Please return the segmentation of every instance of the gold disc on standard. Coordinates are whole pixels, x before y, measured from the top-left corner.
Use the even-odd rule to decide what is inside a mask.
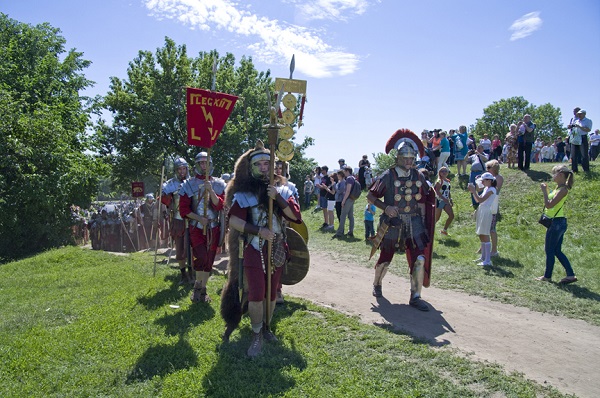
[[[282,161],[286,162],[291,160],[293,158],[294,154],[294,152],[292,152],[288,154],[284,154],[277,150],[276,153],[277,158]]]
[[[293,109],[297,103],[297,99],[296,98],[293,94],[289,93],[283,97],[282,102],[287,109]]]
[[[296,117],[296,115],[290,110],[288,109],[283,112],[282,117],[285,124],[289,124],[293,123]]]
[[[281,140],[279,144],[278,145],[278,149],[280,153],[287,154],[292,153],[294,149],[293,146],[292,142],[291,142],[287,140]]]
[[[292,138],[294,134],[294,131],[291,126],[286,126],[280,130],[279,135],[281,139],[283,139],[288,140]]]

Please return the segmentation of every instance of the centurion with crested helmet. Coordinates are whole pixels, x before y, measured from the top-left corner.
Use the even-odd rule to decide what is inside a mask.
[[[383,210],[377,234],[374,240],[371,257],[379,247],[380,255],[375,267],[375,276],[373,286],[373,296],[382,297],[382,282],[395,252],[405,252],[410,270],[411,291],[409,304],[422,311],[428,311],[429,307],[421,298],[421,288],[429,286],[434,225],[435,195],[423,174],[414,168],[417,155],[423,156],[424,152],[423,144],[413,132],[407,129],[400,129],[395,132],[386,144],[386,154],[395,148],[397,152],[395,166],[386,171],[374,182],[369,191],[367,199]]]
[[[188,283],[192,283],[194,279],[194,274],[191,266],[186,270],[187,251],[189,250],[189,246],[188,237],[186,233],[187,224],[180,212],[180,191],[183,184],[189,176],[189,166],[186,160],[182,158],[178,158],[173,162],[174,168],[174,177],[170,179],[163,184],[161,196],[161,201],[167,208],[169,216],[170,234],[173,240],[176,251],[176,259],[178,263],[181,274],[181,279],[180,284]]]
[[[200,152],[195,158],[195,176],[185,181],[179,191],[180,199],[180,213],[183,219],[187,218],[189,223],[189,232],[193,256],[193,267],[196,272],[193,293],[191,297],[192,302],[211,302],[206,289],[219,244],[223,228],[222,223],[226,183],[223,180],[212,176],[213,164],[207,152]]]

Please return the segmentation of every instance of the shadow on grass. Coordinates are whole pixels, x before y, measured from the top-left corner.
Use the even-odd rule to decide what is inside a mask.
[[[499,267],[518,268],[523,268],[523,264],[521,262],[506,258],[496,257],[492,259],[493,263],[495,267]]]
[[[215,315],[215,311],[211,305],[207,303],[196,303],[189,306],[186,310],[173,312],[156,319],[155,323],[165,327],[165,334],[171,336],[179,335],[182,336],[186,334],[192,328],[214,317]]]
[[[191,285],[186,285],[178,286],[179,274],[174,273],[165,277],[165,280],[171,282],[168,288],[157,292],[151,296],[145,295],[138,298],[138,302],[146,308],[150,310],[162,307],[164,305],[178,302],[181,298],[188,295],[192,287]]]
[[[499,261],[495,259],[493,263],[494,265],[490,267],[482,267],[486,273],[486,274],[506,278],[513,278],[514,274],[510,271],[504,269],[499,266]]]
[[[594,292],[580,285],[574,284],[564,284],[556,283],[557,287],[570,293],[575,297],[583,299],[587,299],[596,301],[600,301],[600,294]]]
[[[410,336],[414,342],[425,343],[432,346],[440,347],[450,344],[446,339],[439,340],[436,338],[448,332],[455,333],[454,329],[445,319],[442,312],[435,309],[432,305],[428,303],[430,310],[427,312],[423,312],[416,309],[407,304],[390,303],[384,296],[377,299],[377,305],[372,304],[372,311],[380,314],[386,321],[386,323],[375,325],[394,333],[398,333]]]
[[[551,181],[552,175],[546,172],[533,170],[530,169],[523,172],[533,181],[540,182],[546,182]]]
[[[237,330],[232,336],[232,340],[223,343],[217,347],[218,358],[203,380],[203,388],[207,396],[246,396],[250,397],[267,396],[281,396],[288,390],[294,387],[296,383],[291,367],[301,371],[307,367],[306,360],[296,349],[293,341],[287,341],[291,348],[285,346],[286,336],[278,333],[276,321],[287,316],[296,311],[307,309],[304,305],[294,303],[288,301],[282,306],[277,306],[272,327],[273,332],[281,340],[277,342],[268,342],[263,340],[262,353],[257,357],[253,359],[248,358],[246,352],[251,343],[252,335],[251,329],[247,326]]]
[[[126,383],[131,384],[150,380],[157,376],[163,377],[170,373],[183,369],[194,367],[197,365],[197,357],[193,348],[181,335],[180,338],[175,345],[169,345],[163,344],[148,348],[138,360],[127,377]]]
[[[433,250],[432,257],[434,259],[444,259],[448,256],[442,255],[440,255],[438,254],[434,251]]]
[[[437,242],[436,243],[440,245],[448,247],[455,248],[460,246],[460,242],[455,239],[451,238],[438,236]]]
[[[462,190],[466,191],[468,190],[469,174],[465,175],[463,175],[458,177],[458,185]]]

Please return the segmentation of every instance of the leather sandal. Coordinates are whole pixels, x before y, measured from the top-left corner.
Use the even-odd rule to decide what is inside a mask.
[[[560,280],[559,284],[569,284],[577,281],[578,280],[576,276],[569,276],[571,277],[566,277]]]

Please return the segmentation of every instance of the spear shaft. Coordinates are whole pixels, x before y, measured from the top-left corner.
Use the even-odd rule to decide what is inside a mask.
[[[157,215],[157,220],[160,224],[161,212],[161,207],[162,189],[164,181],[165,162],[163,161],[161,172],[161,180],[159,189],[159,193],[157,209],[158,214]],[[156,271],[157,253],[159,244],[160,232],[159,228],[157,228],[156,234],[155,247],[154,259],[153,274],[154,277],[156,275]]]
[[[269,240],[267,244],[267,262],[266,266],[267,278],[266,311],[265,318],[267,331],[270,327],[271,301],[271,292],[272,268],[273,264],[272,263],[273,241]],[[278,134],[278,127],[276,125],[268,127],[268,138],[270,154],[269,163],[269,186],[274,186],[275,148],[277,144]],[[268,228],[272,230],[273,214],[273,200],[269,196],[268,205]]]

